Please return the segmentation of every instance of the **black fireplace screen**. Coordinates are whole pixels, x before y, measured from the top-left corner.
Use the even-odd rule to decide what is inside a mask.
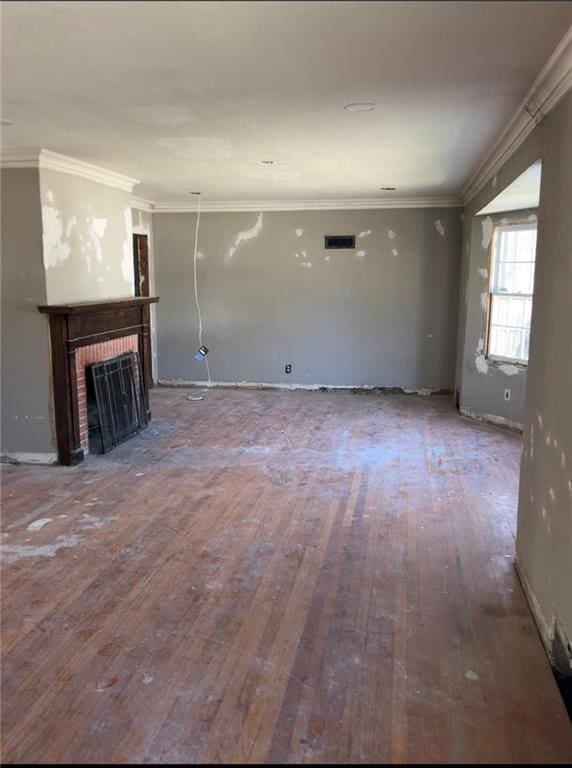
[[[105,453],[146,427],[148,423],[144,397],[142,377],[137,353],[129,352],[109,360],[93,364],[89,368],[87,379],[88,423],[90,442],[90,451]]]

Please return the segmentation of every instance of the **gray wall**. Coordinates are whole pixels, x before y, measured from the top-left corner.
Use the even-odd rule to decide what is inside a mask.
[[[542,634],[549,643],[555,620],[559,621],[568,639],[572,641],[572,307],[572,91],[541,124],[544,149],[539,212],[539,223],[530,358],[526,402],[526,421],[520,485],[517,542],[517,558],[520,572],[527,585]]]
[[[1,358],[2,362],[1,381],[1,430],[2,454],[25,459],[17,454],[56,454],[52,425],[51,368],[47,317],[38,313],[37,306],[46,302],[45,273],[42,260],[42,226],[38,169],[5,169],[0,172],[1,192],[1,292],[2,299]]]
[[[464,212],[463,240],[460,285],[459,310],[456,362],[456,387],[459,391],[461,405],[465,394],[474,406],[474,410],[482,414],[496,414],[511,421],[522,421],[522,399],[519,413],[511,410],[519,401],[519,392],[507,405],[502,399],[502,390],[507,386],[513,387],[515,377],[509,377],[493,369],[487,376],[478,373],[475,362],[476,352],[482,320],[482,311],[480,305],[480,293],[483,289],[477,270],[487,266],[485,250],[482,246],[482,228],[481,217],[476,217],[477,213],[537,160],[542,158],[542,139],[540,130],[534,130],[485,186],[467,205]],[[485,393],[482,402],[478,402],[479,391]]]
[[[488,291],[489,252],[490,234],[495,224],[519,221],[532,217],[536,219],[538,210],[529,210],[495,214],[488,216],[465,215],[464,239],[463,248],[467,258],[467,268],[464,274],[464,290],[462,300],[465,307],[464,347],[459,351],[462,356],[462,386],[459,399],[461,410],[477,415],[522,426],[524,419],[524,408],[527,368],[522,366],[508,365],[485,359],[484,346],[487,312],[482,300]],[[510,389],[511,401],[504,401],[504,389]],[[497,185],[497,193],[501,191]]]
[[[85,178],[43,168],[40,172],[40,185],[42,205],[44,260],[48,303],[52,304],[127,297],[134,295],[132,240],[132,217],[128,193]]]
[[[203,341],[210,349],[209,358],[213,380],[358,386],[365,385],[437,389],[453,388],[461,225],[460,209],[429,209],[302,212],[202,213],[199,238],[198,282],[204,329]],[[153,214],[156,290],[161,299],[157,309],[159,380],[206,380],[205,366],[192,358],[198,347],[198,326],[193,294],[192,257],[196,217],[194,213]],[[356,252],[324,249],[324,234],[358,234]],[[293,363],[292,375],[284,374],[284,363]]]

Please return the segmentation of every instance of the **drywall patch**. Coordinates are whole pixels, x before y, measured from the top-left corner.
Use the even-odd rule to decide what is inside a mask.
[[[528,220],[531,221],[536,221],[537,219],[537,215],[535,214],[531,214],[528,216]]]
[[[71,248],[68,242],[64,238],[64,229],[62,215],[53,204],[53,195],[51,191],[46,192],[46,199],[50,203],[42,206],[43,246],[43,259],[45,269],[59,266],[69,258],[71,254]],[[68,224],[66,231],[66,237],[69,238],[71,231]]]
[[[488,249],[492,238],[493,228],[493,222],[491,217],[487,216],[482,222],[482,246],[484,250]]]
[[[90,220],[88,220],[88,231],[92,242],[91,243],[95,252],[95,257],[98,262],[102,262],[103,258],[103,245],[102,241],[104,237],[107,226],[107,218],[98,218],[94,217]]]
[[[481,337],[478,342],[477,347],[475,359],[475,365],[478,372],[483,374],[487,374],[489,370],[488,362],[484,354],[484,341]]]
[[[396,257],[400,254],[399,253],[398,249],[394,249],[396,248],[392,249],[392,254],[395,258]]]
[[[479,268],[478,271],[479,275],[484,279],[487,279],[488,277],[488,269],[486,268]]]
[[[388,231],[388,237],[391,239],[395,239],[396,237],[396,233],[394,230],[390,229]]]
[[[72,234],[73,230],[77,225],[77,220],[75,216],[72,216],[68,222],[66,229],[66,238],[70,238]]]
[[[94,236],[101,240],[104,236],[107,228],[107,218],[93,218],[91,225],[91,229]]]
[[[487,374],[489,369],[488,362],[483,354],[478,354],[475,358],[475,364],[478,372],[483,374]]]
[[[363,238],[367,237],[371,234],[371,230],[365,230],[367,231],[360,232],[358,236],[359,238]]]
[[[480,302],[481,308],[485,311],[487,310],[488,302],[488,291],[482,291],[480,295]]]
[[[300,265],[304,267],[311,268],[312,266],[312,262],[308,261],[302,261],[304,262],[300,262]]]
[[[437,219],[434,223],[435,228],[438,233],[443,237],[444,237],[446,233],[445,228],[443,224],[440,219]]]
[[[358,250],[356,253],[356,258],[361,259],[363,259],[366,255],[366,251],[362,250]]]
[[[227,257],[227,260],[231,260],[235,254],[240,245],[258,236],[263,226],[263,213],[259,212],[254,226],[247,230],[242,231],[237,234],[232,245],[229,250]]]
[[[520,369],[516,366],[511,364],[502,364],[498,367],[504,374],[508,376],[512,376],[518,374]]]
[[[302,236],[304,231],[303,228],[296,228],[295,232],[297,237],[301,237]]]

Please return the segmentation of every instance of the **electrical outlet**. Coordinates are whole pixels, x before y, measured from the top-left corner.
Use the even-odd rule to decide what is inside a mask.
[[[509,389],[505,389],[504,392],[504,400],[506,401],[510,401],[511,397],[511,390]]]
[[[290,364],[286,364],[285,367],[285,373],[287,374],[291,374],[292,370],[292,365]]]

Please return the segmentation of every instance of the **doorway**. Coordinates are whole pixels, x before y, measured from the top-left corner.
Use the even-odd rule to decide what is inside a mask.
[[[134,294],[137,298],[141,296],[146,297],[150,295],[149,264],[148,236],[143,234],[133,234],[134,283]]]
[[[150,296],[150,279],[148,234],[133,234],[133,240],[134,288],[134,297],[146,297]],[[154,387],[153,376],[150,365],[146,372],[146,383],[149,388]],[[153,354],[152,347],[153,334],[151,333],[149,339],[149,343],[151,346],[151,358]]]

